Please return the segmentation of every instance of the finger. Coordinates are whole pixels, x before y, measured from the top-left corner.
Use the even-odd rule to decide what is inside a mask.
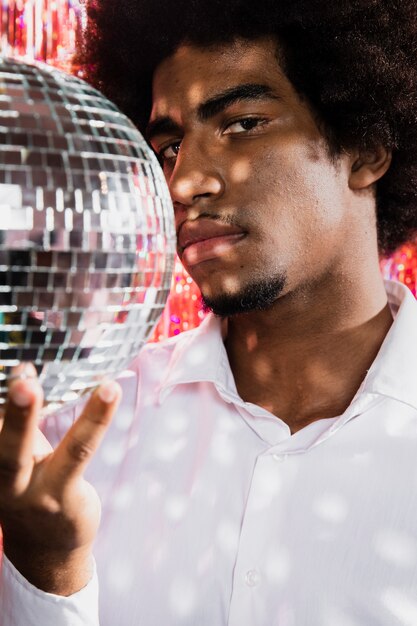
[[[10,390],[10,387],[13,381],[22,379],[33,378],[37,378],[37,373],[36,369],[32,363],[20,363],[19,365],[12,368],[11,373],[7,378],[8,386],[8,390]],[[2,420],[4,417],[6,405],[2,404],[0,407],[0,416]]]
[[[10,382],[16,379],[37,378],[37,371],[35,367],[32,363],[28,362],[22,362],[17,366],[13,367],[11,371],[11,376],[7,377]]]
[[[121,395],[121,387],[115,382],[109,381],[102,384],[93,394],[86,405],[81,415],[66,434],[48,461],[48,482],[54,488],[60,490],[69,482],[82,474],[99,445],[108,427],[120,401]]]
[[[3,488],[12,488],[18,491],[25,488],[26,481],[29,480],[31,470],[33,466],[33,451],[35,435],[40,411],[43,403],[43,395],[41,387],[36,378],[18,378],[19,371],[9,383],[9,389],[3,425],[0,435],[0,482]],[[28,371],[32,372],[29,366]]]

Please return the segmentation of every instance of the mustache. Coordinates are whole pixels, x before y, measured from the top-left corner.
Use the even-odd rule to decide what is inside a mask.
[[[207,211],[203,211],[198,213],[196,217],[184,219],[178,226],[176,230],[177,239],[183,225],[188,222],[197,222],[201,219],[206,219],[214,221],[219,224],[223,224],[229,226],[233,226],[239,228],[243,230],[244,227],[234,214],[228,214],[216,213]]]

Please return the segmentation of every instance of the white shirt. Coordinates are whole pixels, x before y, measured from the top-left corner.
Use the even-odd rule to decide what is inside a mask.
[[[292,435],[285,422],[238,396],[221,335],[220,322],[211,316],[197,329],[160,344],[146,346],[132,366],[137,377],[125,379],[125,402],[88,474],[103,498],[103,520],[95,551],[100,583],[100,622],[102,626],[388,626],[417,624],[417,303],[405,286],[390,281],[387,286],[394,322],[358,393],[342,416],[313,423]],[[79,593],[66,599],[34,590],[5,558],[1,591],[2,626],[89,626],[95,624],[95,580]]]

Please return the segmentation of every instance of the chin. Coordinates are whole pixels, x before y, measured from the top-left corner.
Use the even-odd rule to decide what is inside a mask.
[[[285,288],[287,280],[285,275],[280,275],[273,278],[263,280],[243,287],[240,291],[233,293],[229,293],[225,292],[211,296],[202,295],[204,309],[211,312],[220,317],[227,317],[240,314],[266,310],[272,306]]]

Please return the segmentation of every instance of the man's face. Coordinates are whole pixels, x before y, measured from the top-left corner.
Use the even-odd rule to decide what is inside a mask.
[[[149,136],[153,147],[160,157],[174,203],[179,255],[185,267],[199,286],[206,301],[217,313],[225,315],[255,308],[266,308],[280,296],[337,273],[347,260],[344,256],[345,245],[357,214],[350,209],[352,193],[349,187],[350,159],[346,154],[335,162],[330,159],[327,144],[308,105],[299,97],[279,67],[274,43],[267,38],[253,42],[239,41],[232,44],[205,49],[184,45],[160,64],[154,75],[153,104],[149,127]]]

